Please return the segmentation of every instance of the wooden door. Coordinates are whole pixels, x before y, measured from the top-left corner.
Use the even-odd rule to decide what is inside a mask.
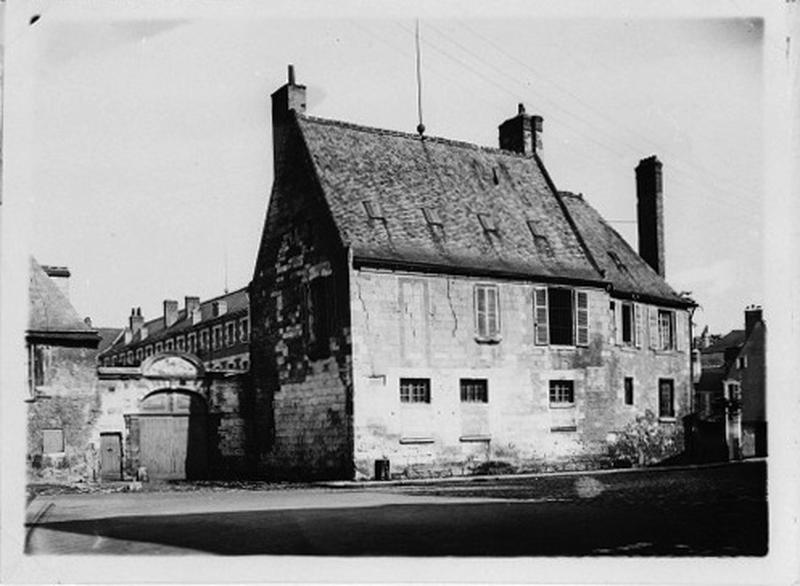
[[[100,475],[102,480],[120,480],[122,477],[122,464],[121,435],[118,433],[102,433],[100,436]]]
[[[183,393],[165,393],[152,396],[146,400],[143,410],[150,410],[151,414],[141,414],[139,421],[139,453],[140,465],[145,467],[151,479],[174,479],[201,478],[205,476],[207,465],[206,420],[204,405],[199,397]],[[153,411],[163,410],[167,412],[157,413]]]

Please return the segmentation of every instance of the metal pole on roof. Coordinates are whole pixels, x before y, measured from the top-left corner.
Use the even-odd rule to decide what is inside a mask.
[[[418,120],[417,131],[422,137],[426,128],[423,123],[422,106],[422,89],[420,57],[419,23],[419,19],[416,20],[415,37],[416,61],[417,100],[418,114]]]

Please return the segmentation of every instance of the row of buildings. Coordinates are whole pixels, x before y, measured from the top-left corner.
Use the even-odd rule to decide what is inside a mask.
[[[115,479],[144,467],[152,479],[253,474],[286,477],[362,478],[467,473],[497,460],[521,470],[562,465],[592,467],[608,464],[609,448],[624,430],[649,411],[680,450],[685,417],[693,410],[691,300],[675,292],[664,280],[662,165],[655,157],[643,159],[636,169],[639,250],[635,252],[581,195],[558,190],[542,162],[542,119],[526,113],[523,106],[499,127],[499,149],[316,118],[305,114],[306,88],[296,83],[290,67],[289,82],[272,95],[274,181],[252,280],[247,287],[203,303],[196,297],[165,301],[163,315],[147,322],[135,307],[126,326],[104,347],[97,346],[90,414],[75,450],[94,453],[100,476]],[[41,396],[33,392],[31,412],[39,410]]]

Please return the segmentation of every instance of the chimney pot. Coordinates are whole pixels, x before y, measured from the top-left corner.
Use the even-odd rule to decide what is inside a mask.
[[[518,106],[518,114],[524,114],[525,112],[525,107],[523,103],[519,103]]]
[[[639,245],[639,255],[644,260],[663,278],[665,274],[663,204],[662,163],[654,156],[640,160],[635,170],[637,194],[637,222]]]
[[[281,173],[285,165],[284,161],[289,139],[292,135],[290,124],[292,117],[291,112],[304,113],[306,108],[306,86],[295,84],[294,66],[289,64],[288,71],[288,83],[276,90],[271,96],[274,168],[276,176]]]
[[[748,337],[756,325],[763,320],[763,311],[760,305],[750,305],[745,310],[745,336]]]
[[[295,85],[295,80],[294,67],[291,63],[288,66],[288,84],[291,85]]]

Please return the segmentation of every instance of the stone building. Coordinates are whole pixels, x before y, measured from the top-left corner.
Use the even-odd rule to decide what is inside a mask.
[[[124,333],[101,357],[101,365],[106,366],[136,366],[142,364],[144,360],[162,352],[184,352],[196,356],[207,370],[247,371],[249,367],[249,304],[247,288],[245,287],[201,303],[199,297],[186,296],[181,309],[177,300],[163,300],[163,315],[146,322],[139,308],[132,308]]]
[[[290,67],[289,82],[271,95],[275,177],[251,287],[251,366],[256,402],[254,444],[262,470],[289,476],[356,478],[464,473],[496,460],[522,470],[567,463],[571,466],[596,466],[602,461],[617,432],[648,409],[658,415],[661,426],[679,432],[682,418],[690,409],[690,301],[676,294],[664,280],[661,162],[651,156],[636,167],[641,257],[611,228],[581,195],[558,191],[542,162],[542,119],[523,110],[499,126],[500,149],[316,118],[305,114],[305,86],[296,84]]]
[[[29,316],[25,339],[28,359],[28,409],[27,458],[29,474],[41,477],[92,478],[94,468],[92,449],[91,426],[96,417],[98,398],[95,370],[97,352],[103,340],[115,335],[113,331],[99,330],[80,318],[67,297],[69,272],[65,267],[43,267],[31,257],[29,283]]]
[[[759,456],[767,456],[766,385],[766,327],[761,306],[749,306],[744,311],[744,330],[734,330],[707,345],[702,343],[700,351],[702,370],[695,388],[699,456],[706,459],[718,459]]]
[[[100,476],[109,480],[134,475],[144,467],[150,479],[183,479],[239,477],[247,473],[247,427],[249,350],[249,307],[247,289],[243,288],[203,302],[197,297],[186,297],[184,307],[179,309],[177,300],[164,300],[162,317],[145,321],[139,308],[132,309],[127,327],[112,346],[100,356],[98,372],[102,400],[94,427],[101,446]]]

